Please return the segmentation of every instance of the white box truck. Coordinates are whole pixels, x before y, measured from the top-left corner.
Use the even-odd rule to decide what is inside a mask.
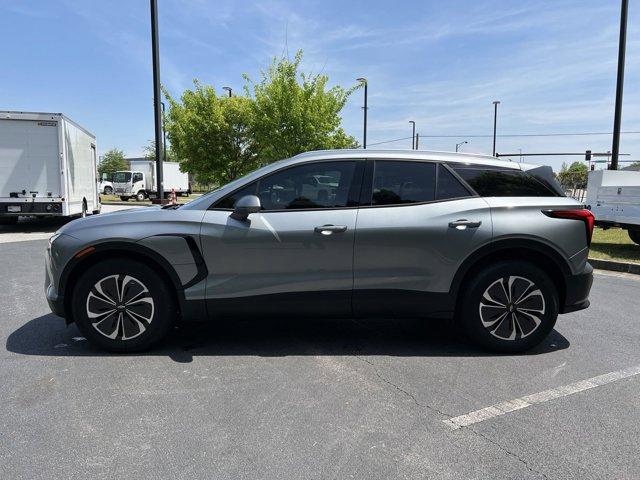
[[[151,160],[135,160],[130,162],[130,170],[114,172],[113,183],[114,194],[120,196],[121,200],[126,201],[133,197],[138,201],[142,201],[148,198],[153,198],[157,197],[157,187],[155,161]],[[166,198],[174,189],[177,195],[190,195],[190,191],[189,178],[188,173],[181,172],[179,168],[179,163],[175,162],[163,162],[163,188]]]
[[[596,225],[604,228],[619,227],[627,230],[630,238],[636,243],[640,245],[640,171],[620,170],[599,170],[589,172],[586,200],[587,207],[591,210],[595,217]]]
[[[19,216],[82,216],[100,211],[97,181],[95,136],[60,113],[44,113],[0,111],[0,223],[9,224],[17,222]]]

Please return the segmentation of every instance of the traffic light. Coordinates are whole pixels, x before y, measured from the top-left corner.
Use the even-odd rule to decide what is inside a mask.
[[[586,150],[585,155],[585,161],[590,162],[591,162],[592,156],[592,151],[590,150]]]

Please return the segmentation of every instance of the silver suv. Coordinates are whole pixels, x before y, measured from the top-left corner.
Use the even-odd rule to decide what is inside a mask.
[[[514,163],[478,155],[404,151],[340,150],[305,153],[267,166],[183,206],[141,208],[77,220],[66,225],[52,236],[47,251],[45,292],[52,311],[77,325],[85,337],[95,344],[112,351],[132,351],[147,348],[168,333],[173,322],[232,316],[359,317],[396,317],[453,318],[481,346],[506,353],[527,350],[542,341],[553,328],[558,315],[587,307],[593,272],[587,260],[594,218],[580,203],[565,197],[550,168]]]

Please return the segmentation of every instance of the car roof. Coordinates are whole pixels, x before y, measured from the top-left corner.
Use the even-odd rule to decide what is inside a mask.
[[[283,163],[295,164],[308,161],[338,159],[353,158],[384,159],[395,159],[443,161],[477,165],[482,166],[497,166],[519,170],[520,168],[524,170],[536,167],[535,165],[520,164],[516,162],[501,160],[493,156],[478,154],[417,150],[392,150],[362,149],[341,149],[337,150],[319,150],[302,153],[283,161]]]

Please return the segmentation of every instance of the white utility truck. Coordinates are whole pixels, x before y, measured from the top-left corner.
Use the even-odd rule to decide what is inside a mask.
[[[114,194],[120,196],[121,200],[126,201],[133,197],[138,201],[142,201],[148,198],[153,198],[157,197],[156,165],[154,160],[132,160],[130,163],[130,170],[116,172],[113,176],[113,184]],[[190,189],[188,173],[181,172],[179,168],[179,163],[175,162],[163,162],[163,187],[165,198],[174,190],[177,195],[190,195]]]
[[[595,216],[596,225],[604,228],[619,227],[627,230],[631,240],[640,245],[640,171],[620,170],[599,170],[589,172],[586,199],[585,203]]]
[[[9,224],[17,222],[19,216],[83,216],[101,211],[98,193],[96,165],[96,145],[95,136],[60,113],[43,113],[0,111],[0,223]]]

